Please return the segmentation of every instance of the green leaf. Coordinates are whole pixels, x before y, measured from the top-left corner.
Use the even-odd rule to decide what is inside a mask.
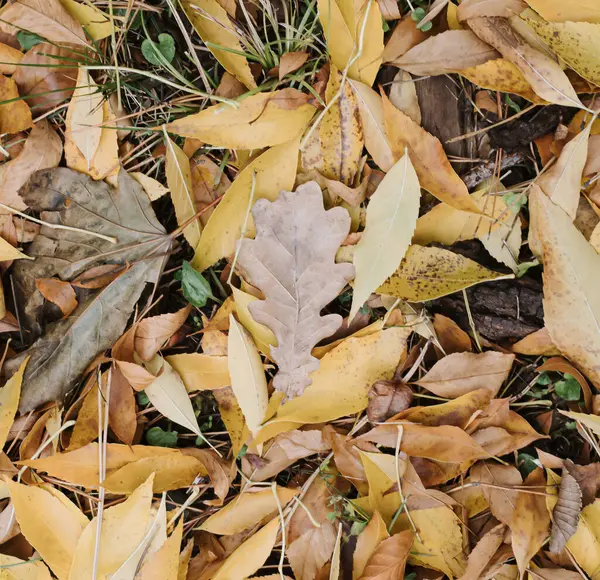
[[[519,278],[523,276],[529,269],[534,267],[539,266],[539,262],[536,260],[532,260],[534,261],[524,262],[517,265],[517,269],[515,273],[516,277]]]
[[[33,47],[45,41],[42,37],[34,33],[22,30],[16,33],[17,39],[21,47],[24,51],[28,51]]]
[[[137,393],[137,401],[139,405],[145,407],[151,402],[145,392],[142,391]]]
[[[520,472],[524,479],[533,471],[541,465],[538,459],[526,453],[518,453],[518,462],[517,466]]]
[[[419,27],[421,31],[426,32],[430,30],[431,30],[433,25],[431,21],[427,22]]]
[[[536,382],[536,384],[541,385],[548,385],[552,382],[550,377],[549,376],[546,372],[541,372]]]
[[[570,375],[565,373],[564,380],[558,381],[555,384],[555,391],[558,396],[567,401],[578,401],[581,396],[581,388],[579,382],[575,378]]]
[[[411,19],[416,22],[418,22],[424,18],[426,14],[425,8],[419,7],[412,11],[411,14]]]
[[[148,38],[143,41],[141,47],[143,55],[148,62],[153,65],[160,66],[173,61],[175,54],[175,43],[173,37],[165,32],[158,35],[158,43],[155,42]]]
[[[208,298],[216,300],[212,293],[209,283],[203,275],[192,267],[189,262],[184,261],[182,266],[181,273],[182,291],[184,296],[189,303],[196,307],[205,307]]]
[[[156,426],[149,429],[146,433],[146,440],[149,445],[153,446],[168,447],[173,448],[177,447],[178,435],[178,431],[164,431],[160,426]]]
[[[505,104],[506,104],[517,113],[521,112],[521,107],[514,101],[512,99],[508,94],[505,94],[504,97]]]
[[[510,207],[515,213],[519,210],[525,205],[527,204],[528,200],[527,196],[520,193],[514,193],[510,192],[505,194],[501,197],[508,207]]]
[[[368,522],[364,521],[356,521],[352,523],[352,524],[350,532],[350,535],[354,536],[358,536],[364,529],[366,526]]]

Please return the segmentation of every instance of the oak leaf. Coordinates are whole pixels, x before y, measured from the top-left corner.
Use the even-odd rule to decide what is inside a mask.
[[[250,303],[250,312],[256,321],[269,327],[277,338],[278,346],[270,348],[273,358],[280,368],[274,380],[274,386],[291,398],[300,395],[311,382],[309,374],[320,365],[310,352],[319,341],[335,332],[343,322],[341,316],[336,314],[321,316],[320,311],[338,295],[353,275],[353,267],[347,264],[335,264],[334,255],[349,231],[350,217],[344,209],[338,207],[328,211],[323,210],[322,192],[315,182],[298,187],[296,192],[282,192],[275,203],[260,199],[252,209],[258,233],[255,240],[244,239],[240,243],[238,262],[250,283],[262,290],[267,300]]]

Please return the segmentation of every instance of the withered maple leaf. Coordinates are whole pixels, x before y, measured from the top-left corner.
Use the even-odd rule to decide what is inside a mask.
[[[240,241],[238,263],[245,273],[245,278],[264,293],[266,300],[253,302],[249,311],[256,321],[271,329],[278,341],[277,347],[271,347],[271,354],[279,369],[274,379],[274,387],[290,398],[300,395],[312,381],[308,375],[319,367],[319,361],[311,355],[311,350],[318,342],[334,333],[342,324],[342,317],[337,314],[320,315],[323,308],[335,298],[354,275],[352,264],[335,264],[335,254],[350,229],[350,215],[341,206],[325,211],[321,190],[315,182],[309,182],[297,188],[296,192],[282,191],[274,203],[264,199],[257,201],[252,210],[257,232],[255,240],[245,239]]]

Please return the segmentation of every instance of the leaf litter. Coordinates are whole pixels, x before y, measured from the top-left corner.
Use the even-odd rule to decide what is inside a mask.
[[[600,12],[590,0],[566,4],[554,0],[309,2],[225,0],[137,3],[132,10],[93,0],[14,0],[0,9],[0,210],[2,377],[0,392],[0,575],[8,579],[229,580],[248,578],[312,580],[593,578],[600,569],[600,305],[598,301],[598,105]]]

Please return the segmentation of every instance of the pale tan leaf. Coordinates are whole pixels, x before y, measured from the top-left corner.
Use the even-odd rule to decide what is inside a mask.
[[[167,136],[166,142],[165,170],[167,181],[167,185],[171,193],[171,197],[175,210],[178,225],[182,225],[190,220],[197,212],[197,207],[194,199],[190,165],[190,161],[183,151]],[[197,218],[186,226],[183,232],[185,238],[190,245],[194,249],[199,245],[202,229],[199,219]]]
[[[575,3],[566,3],[561,0],[527,0],[527,3],[543,18],[550,22],[583,21],[600,23],[600,7],[595,0],[581,0]]]
[[[12,569],[5,578],[8,580],[51,580],[51,576],[46,566],[43,562],[34,560],[24,561],[11,555],[0,554],[0,568],[5,570]]]
[[[152,202],[169,193],[169,189],[156,180],[140,172],[130,172],[129,175],[138,181]]]
[[[546,327],[543,328],[528,335],[513,345],[512,346],[512,351],[518,354],[521,354],[533,356],[554,356],[560,354],[560,352],[551,340],[549,333]]]
[[[228,366],[231,379],[231,386],[246,420],[248,427],[252,433],[256,434],[265,417],[268,401],[267,381],[260,356],[251,338],[245,330],[230,313],[230,326],[228,342]]]
[[[485,388],[489,390],[492,398],[497,395],[502,385],[510,373],[515,356],[492,351],[481,353],[472,353],[468,352],[451,354],[438,361],[425,376],[415,382],[436,395],[446,398],[455,398],[478,389]]]
[[[179,329],[185,322],[191,310],[191,306],[189,305],[174,313],[169,313],[143,319],[137,326],[135,334],[135,349],[137,353],[143,361],[150,361],[156,354]]]
[[[280,81],[282,79],[288,74],[294,72],[303,66],[309,57],[308,52],[297,51],[289,52],[283,54],[280,59],[278,75]]]
[[[408,51],[415,46],[425,41],[429,35],[416,26],[410,14],[406,14],[396,25],[385,46],[382,57],[384,63],[389,63],[398,60]]]
[[[562,475],[558,496],[558,500],[552,512],[552,527],[549,548],[552,553],[561,553],[569,539],[576,533],[582,506],[582,491],[576,479],[565,469]]]
[[[243,49],[238,37],[236,27],[230,19],[226,11],[217,0],[183,0],[180,4],[192,25],[208,48],[223,67],[240,81],[248,88],[255,88],[256,84],[245,56],[242,55]]]
[[[13,424],[16,414],[19,402],[23,377],[28,360],[28,357],[21,365],[18,370],[5,384],[0,390],[0,449],[2,449],[7,440],[9,432]]]
[[[490,510],[495,517],[505,524],[510,526],[513,521],[518,491],[513,488],[522,485],[523,481],[521,476],[516,467],[489,462],[482,462],[475,465],[471,470],[471,480],[474,482],[481,482],[483,494],[489,503]],[[490,486],[484,484],[491,484]]]
[[[29,257],[21,252],[7,241],[3,238],[0,238],[0,261],[9,261],[19,259],[29,259]]]
[[[350,218],[343,208],[324,211],[322,194],[317,184],[312,182],[299,187],[295,193],[283,191],[275,202],[258,201],[252,209],[258,232],[255,240],[244,239],[240,243],[238,264],[244,271],[249,282],[263,291],[267,300],[250,303],[250,312],[256,321],[272,329],[278,341],[278,346],[271,348],[272,357],[280,368],[273,382],[276,389],[285,392],[288,397],[299,396],[311,382],[307,375],[318,368],[318,361],[311,354],[312,347],[322,339],[332,334],[341,324],[341,316],[333,314],[321,317],[320,312],[343,288],[353,275],[353,267],[346,264],[334,264],[335,253],[348,232]]]
[[[234,255],[236,243],[242,235],[242,231],[251,197],[253,178],[255,181],[254,200],[265,198],[274,201],[281,190],[289,190],[293,188],[297,170],[299,141],[299,137],[289,142],[269,149],[241,171],[211,216],[204,229],[192,263],[195,269],[202,271],[224,257]],[[255,232],[254,223],[251,216],[249,216],[245,235],[252,236]]]
[[[415,46],[393,62],[397,66],[415,75],[436,75],[449,73],[483,64],[490,60],[498,58],[498,52],[486,42],[479,39],[477,35],[468,30],[451,30],[436,35]]]
[[[179,554],[183,531],[183,517],[172,533],[166,540],[160,549],[154,553],[146,556],[140,570],[134,580],[178,580]]]
[[[411,118],[417,124],[421,125],[421,112],[417,95],[415,83],[409,73],[400,69],[394,78],[390,89],[389,98],[393,105]]]
[[[361,577],[371,557],[382,541],[389,537],[389,533],[387,531],[387,527],[379,512],[375,511],[367,525],[358,537],[355,550],[353,556],[353,564],[352,579],[356,580]]]
[[[535,92],[541,97],[549,102],[566,106],[582,108],[582,104],[568,78],[557,63],[525,42],[510,26],[506,18],[495,17],[471,18],[468,23],[472,30],[484,41],[491,45],[502,54],[502,56],[518,67]]]
[[[383,540],[375,550],[368,562],[361,577],[360,575],[361,580],[393,580],[403,577],[407,559],[413,542],[413,532],[409,530],[401,532]]]
[[[483,535],[469,555],[465,572],[459,580],[479,580],[482,574],[503,542],[506,530],[505,524],[499,524]]]
[[[471,18],[480,17],[490,17],[494,16],[507,18],[511,16],[520,14],[527,6],[523,0],[464,0],[459,6],[457,12],[458,21],[463,21]]]
[[[408,154],[405,154],[388,172],[371,198],[366,212],[366,225],[361,238],[356,247],[353,260],[356,272],[353,296],[349,319],[353,319],[369,296],[398,268],[409,246],[418,216],[420,199],[420,190],[419,181]]]

